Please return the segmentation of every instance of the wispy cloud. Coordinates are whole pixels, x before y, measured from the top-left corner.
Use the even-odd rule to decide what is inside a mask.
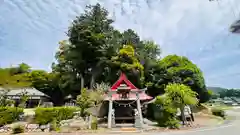
[[[228,34],[228,26],[236,19],[240,10],[240,0],[222,0],[218,2],[210,2],[207,0],[120,0],[37,0],[6,0],[0,3],[0,59],[1,57],[0,66],[4,67],[22,62],[28,63],[35,68],[39,68],[49,70],[51,64],[54,60],[54,55],[58,45],[58,41],[66,38],[65,33],[72,19],[77,15],[81,14],[87,4],[93,4],[99,2],[110,11],[110,15],[115,21],[114,26],[121,30],[131,28],[137,31],[142,38],[155,40],[161,47],[163,51],[163,56],[170,54],[184,55],[188,57],[201,68],[204,73],[208,85],[215,85],[229,87],[240,87],[240,84],[236,82],[240,77],[238,68],[240,65],[238,61],[240,45],[239,44],[240,39],[238,35]]]

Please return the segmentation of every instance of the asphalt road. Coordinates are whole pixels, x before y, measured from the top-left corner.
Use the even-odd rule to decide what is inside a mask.
[[[233,116],[235,117],[233,121],[225,123],[222,125],[216,126],[216,127],[200,129],[188,131],[180,131],[169,133],[157,133],[155,134],[151,133],[151,135],[194,135],[192,134],[197,135],[240,135],[240,110],[239,108],[237,109],[227,111],[227,113],[229,116]]]
[[[142,133],[115,133],[112,135],[134,135],[138,134],[143,135],[240,135],[240,108],[238,108],[236,109],[227,111],[227,114],[230,116],[234,116],[234,120],[231,121],[215,127],[204,128],[191,130],[170,132],[152,133],[153,132],[146,133],[148,132]],[[87,135],[83,133],[60,133],[58,134],[53,134],[56,135]],[[49,134],[42,132],[39,134],[40,133],[32,134],[30,135],[53,135],[49,133]],[[107,134],[98,134],[99,135],[109,135]],[[31,134],[26,133],[25,135],[29,135]],[[96,134],[92,134],[92,135],[96,135]]]

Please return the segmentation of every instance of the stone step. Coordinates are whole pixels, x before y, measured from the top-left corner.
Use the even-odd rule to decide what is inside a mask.
[[[124,131],[137,131],[139,129],[135,128],[122,128],[119,130]]]

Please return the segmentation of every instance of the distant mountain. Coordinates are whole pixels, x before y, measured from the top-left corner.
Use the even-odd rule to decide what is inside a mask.
[[[208,90],[212,90],[214,93],[218,93],[222,91],[228,90],[229,89],[218,87],[207,87]]]

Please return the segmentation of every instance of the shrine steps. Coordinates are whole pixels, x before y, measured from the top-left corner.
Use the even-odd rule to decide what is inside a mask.
[[[121,128],[111,128],[113,129],[109,132],[114,133],[132,133],[141,132],[144,130],[133,127],[123,127]]]
[[[137,128],[122,128],[119,130],[124,131],[137,131]]]

